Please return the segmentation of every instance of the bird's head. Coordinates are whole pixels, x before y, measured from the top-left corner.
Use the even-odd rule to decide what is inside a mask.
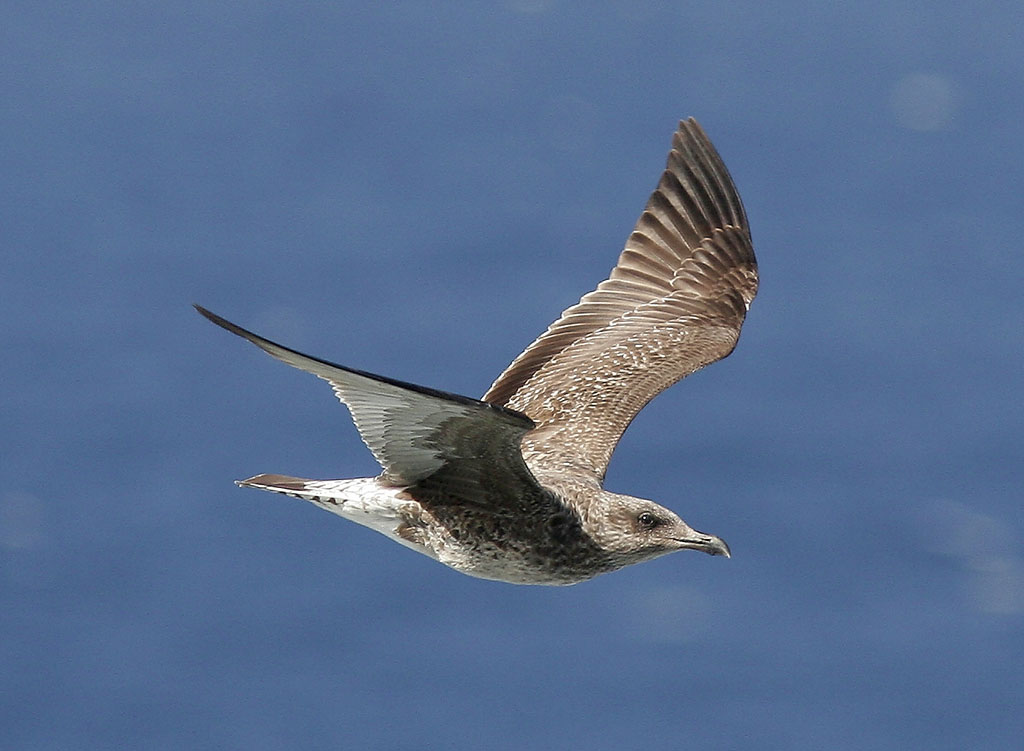
[[[709,554],[730,557],[729,547],[721,538],[694,530],[672,511],[648,500],[605,492],[606,505],[602,524],[595,530],[594,537],[596,542],[613,556],[622,558],[625,564],[649,560],[674,551],[689,549],[702,551]]]

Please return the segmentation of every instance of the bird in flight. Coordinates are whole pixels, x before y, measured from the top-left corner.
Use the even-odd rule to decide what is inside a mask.
[[[237,484],[298,497],[377,531],[466,575],[520,584],[567,585],[685,548],[728,557],[730,549],[721,538],[694,530],[675,513],[655,502],[603,490],[603,479],[614,448],[632,419],[658,393],[687,375],[731,353],[759,281],[746,214],[727,169],[699,124],[693,118],[679,123],[665,169],[609,277],[569,309],[515,359],[479,400],[391,379],[302,354],[257,335],[197,305],[200,314],[280,360],[327,381],[348,409],[362,438],[384,471],[374,478],[315,480],[272,474],[257,475]]]

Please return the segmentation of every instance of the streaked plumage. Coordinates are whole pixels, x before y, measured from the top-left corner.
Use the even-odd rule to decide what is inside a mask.
[[[325,379],[349,409],[362,438],[384,470],[378,478],[319,481],[263,474],[238,483],[304,498],[373,529],[467,574],[521,584],[569,584],[679,549],[691,548],[728,556],[728,548],[719,538],[694,531],[672,512],[650,501],[606,492],[600,486],[616,442],[641,408],[665,387],[732,352],[757,286],[756,264],[744,209],[724,164],[695,119],[680,123],[662,176],[608,280],[567,310],[503,372],[480,401],[332,364],[278,345],[197,306],[204,316],[284,362]]]

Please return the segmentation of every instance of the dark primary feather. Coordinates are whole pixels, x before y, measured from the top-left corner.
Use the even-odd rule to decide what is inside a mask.
[[[330,383],[339,399],[348,407],[361,436],[385,471],[382,479],[394,485],[412,485],[433,475],[448,465],[446,476],[453,487],[464,487],[466,478],[460,480],[453,468],[460,467],[475,482],[481,478],[477,464],[485,465],[491,481],[513,487],[536,483],[524,463],[520,450],[521,437],[534,426],[528,417],[511,409],[349,368],[300,353],[257,335],[197,305],[197,310],[212,322],[249,341],[283,362],[311,373]]]
[[[528,414],[538,425],[522,442],[529,463],[601,479],[620,436],[642,407],[661,390],[696,370],[729,354],[736,344],[746,311],[757,290],[756,262],[743,206],[726,168],[700,126],[692,119],[680,123],[662,176],[608,280],[570,307],[498,377],[482,399]]]

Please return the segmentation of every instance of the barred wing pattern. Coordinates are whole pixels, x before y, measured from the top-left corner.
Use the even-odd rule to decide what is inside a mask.
[[[524,436],[522,449],[530,465],[571,472],[600,482],[619,438],[642,407],[665,388],[698,369],[728,355],[736,345],[745,314],[757,291],[757,267],[745,213],[729,172],[696,120],[681,121],[663,174],[608,280],[567,310],[504,371],[482,399],[527,414],[538,426]]]

